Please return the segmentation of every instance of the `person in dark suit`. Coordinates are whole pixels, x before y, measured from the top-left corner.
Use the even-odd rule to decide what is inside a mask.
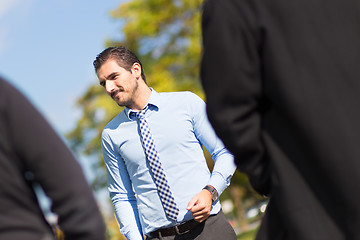
[[[105,226],[91,189],[87,183],[80,166],[70,151],[48,123],[27,99],[24,95],[6,81],[0,78],[0,192],[0,240],[48,240],[55,239],[54,231],[45,218],[37,199],[34,189],[35,184],[40,185],[52,202],[52,209],[58,216],[58,222],[66,240],[105,240]]]
[[[360,2],[356,0],[339,1],[335,0],[295,0],[291,1],[275,0],[270,1],[258,0],[210,0],[205,3],[202,22],[203,34],[203,53],[201,77],[207,100],[207,109],[210,121],[227,148],[234,154],[238,170],[247,173],[255,189],[262,194],[269,196],[269,204],[256,239],[327,240],[360,239],[360,73]]]

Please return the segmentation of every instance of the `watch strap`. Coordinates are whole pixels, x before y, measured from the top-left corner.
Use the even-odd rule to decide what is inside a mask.
[[[205,189],[209,191],[212,195],[212,201],[214,202],[216,201],[218,197],[218,193],[216,189],[209,185],[207,185],[202,189]]]

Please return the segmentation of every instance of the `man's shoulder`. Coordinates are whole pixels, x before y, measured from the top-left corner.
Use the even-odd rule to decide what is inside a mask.
[[[194,113],[196,112],[204,106],[204,102],[199,96],[192,92],[188,91],[180,91],[178,92],[164,92],[160,93],[161,102],[161,106],[166,106],[173,110],[176,109],[180,110],[181,109],[185,109],[185,111]]]
[[[177,100],[181,100],[182,104],[183,103],[187,101],[191,102],[192,101],[195,99],[200,99],[200,97],[194,93],[190,91],[180,91],[176,92],[161,92],[159,93],[161,97],[165,99],[177,101]]]
[[[114,130],[120,127],[123,122],[129,121],[125,112],[125,110],[123,110],[117,115],[104,127],[103,132],[105,131],[109,131]]]

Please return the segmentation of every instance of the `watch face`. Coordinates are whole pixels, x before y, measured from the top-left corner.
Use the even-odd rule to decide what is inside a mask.
[[[218,194],[216,190],[214,189],[212,193],[212,197],[213,195],[212,200],[215,201],[216,201],[218,197]]]

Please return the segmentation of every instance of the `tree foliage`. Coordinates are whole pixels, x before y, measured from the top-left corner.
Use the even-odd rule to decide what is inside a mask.
[[[112,16],[116,19],[122,19],[125,23],[123,29],[125,38],[119,41],[108,41],[108,45],[124,45],[136,53],[143,62],[146,74],[150,80],[150,85],[159,91],[187,90],[191,89],[198,94],[203,95],[201,89],[199,81],[199,65],[201,53],[200,34],[201,1],[197,0],[134,0],[123,4],[117,9],[112,12]]]

